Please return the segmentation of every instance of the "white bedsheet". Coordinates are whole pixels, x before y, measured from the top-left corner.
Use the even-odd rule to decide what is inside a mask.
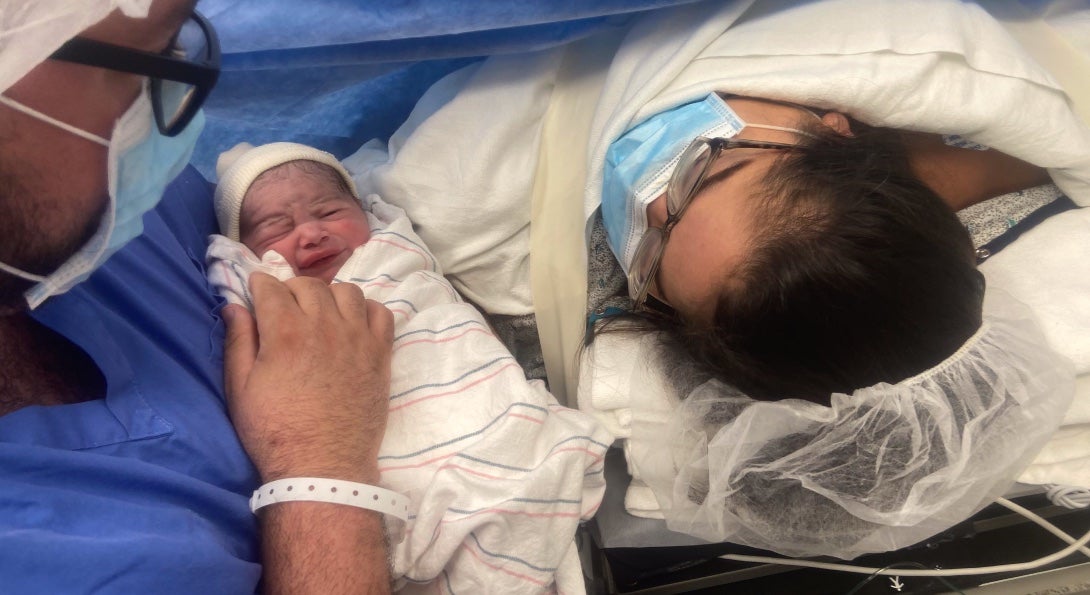
[[[473,306],[463,301],[444,278],[434,258],[414,232],[403,212],[370,196],[372,238],[355,252],[338,274],[337,281],[359,284],[369,298],[383,302],[394,313],[395,331],[389,419],[379,458],[383,486],[408,495],[412,502],[408,524],[388,520],[394,576],[406,592],[509,593],[557,591],[568,594],[584,592],[582,572],[573,541],[577,525],[594,514],[604,493],[603,456],[613,438],[589,415],[559,406],[540,381],[527,382],[522,370]],[[210,280],[230,301],[247,305],[246,279],[251,271],[262,270],[282,279],[293,277],[291,268],[278,254],[268,253],[262,263],[244,246],[216,235],[208,251]]]

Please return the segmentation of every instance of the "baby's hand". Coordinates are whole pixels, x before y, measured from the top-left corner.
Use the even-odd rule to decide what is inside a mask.
[[[229,411],[238,435],[265,482],[289,476],[318,476],[370,483],[378,481],[377,455],[386,425],[393,330],[393,314],[378,302],[366,300],[357,285],[345,283],[328,285],[317,279],[300,277],[281,282],[268,275],[256,273],[249,278],[255,313],[252,317],[243,307],[229,306],[223,310],[228,325],[225,352],[225,377]]]

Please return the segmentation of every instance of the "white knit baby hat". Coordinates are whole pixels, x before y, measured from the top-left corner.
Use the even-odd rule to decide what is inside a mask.
[[[239,223],[241,206],[246,192],[255,179],[265,171],[286,163],[299,160],[312,161],[329,166],[340,174],[355,198],[359,199],[358,191],[349,173],[332,154],[306,145],[288,142],[275,142],[255,147],[249,143],[243,142],[220,154],[217,161],[216,171],[219,180],[214,197],[216,214],[221,233],[234,241],[240,241]]]

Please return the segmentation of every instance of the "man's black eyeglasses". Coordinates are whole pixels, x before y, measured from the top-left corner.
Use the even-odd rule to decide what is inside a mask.
[[[169,48],[158,54],[79,37],[72,38],[50,56],[54,59],[145,76],[150,78],[150,93],[159,131],[166,136],[174,136],[181,132],[194,117],[218,79],[221,59],[218,39],[214,29],[204,17],[194,12],[182,27]]]

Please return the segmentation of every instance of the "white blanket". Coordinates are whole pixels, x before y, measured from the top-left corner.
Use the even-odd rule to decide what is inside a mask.
[[[1047,168],[1057,185],[1080,206],[1090,206],[1090,130],[1071,108],[1063,89],[981,6],[950,0],[829,0],[807,3],[784,1],[700,2],[656,13],[634,24],[608,66],[597,74],[600,88],[590,131],[572,129],[553,138],[542,138],[540,123],[557,81],[563,49],[518,56],[498,56],[442,82],[421,101],[409,122],[393,136],[388,149],[375,145],[345,162],[361,174],[362,186],[378,190],[421,220],[421,234],[434,233],[456,249],[435,251],[441,262],[468,262],[466,251],[480,250],[473,258],[497,260],[503,276],[476,275],[470,266],[458,280],[477,303],[510,305],[511,296],[518,296],[520,312],[531,310],[526,283],[528,267],[529,240],[509,232],[530,225],[526,207],[536,172],[535,158],[545,143],[587,143],[586,171],[570,173],[587,178],[582,207],[586,218],[599,206],[602,160],[609,143],[631,125],[659,111],[702,96],[713,90],[788,100],[847,112],[870,124],[962,136]],[[1090,312],[1085,305],[1090,283],[1090,235],[1077,230],[1086,217],[1078,212],[1061,215],[1018,241],[982,268],[990,286],[1000,287],[1032,307],[1054,349],[1072,359],[1085,378],[1066,422],[1076,432],[1090,400],[1085,373],[1090,370]],[[1045,449],[1032,481],[1089,484],[1090,440],[1065,439],[1063,432]],[[592,410],[603,389],[585,369],[580,371],[580,406]],[[610,408],[602,420],[616,430],[631,413]],[[636,344],[607,360],[641,363]],[[476,215],[507,221],[506,228],[471,224]],[[636,395],[630,392],[605,398],[611,405]],[[445,225],[451,213],[458,213],[457,225]],[[487,247],[503,244],[503,252],[488,253]],[[582,311],[567,314],[583,319]]]
[[[383,486],[408,495],[412,501],[408,525],[389,521],[394,576],[406,592],[506,593],[559,592],[584,593],[582,573],[573,539],[578,523],[593,516],[604,492],[603,455],[613,438],[589,415],[559,406],[540,381],[528,382],[516,362],[473,306],[463,301],[444,278],[433,256],[414,232],[403,211],[368,196],[372,236],[339,271],[336,281],[360,284],[367,296],[385,304],[396,316],[389,419],[379,458]],[[290,265],[273,251],[260,261],[245,246],[215,235],[208,251],[209,279],[230,301],[248,306],[247,278],[252,271],[263,270],[281,279],[293,277]]]

